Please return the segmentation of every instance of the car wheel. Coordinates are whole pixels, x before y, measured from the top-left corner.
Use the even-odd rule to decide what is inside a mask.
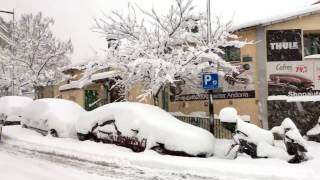
[[[29,127],[25,124],[22,124],[22,128],[27,128]]]
[[[80,141],[84,141],[89,139],[89,134],[85,134],[77,133],[77,136]]]
[[[52,137],[58,137],[58,134],[56,130],[52,129],[51,128],[50,132],[49,132]]]

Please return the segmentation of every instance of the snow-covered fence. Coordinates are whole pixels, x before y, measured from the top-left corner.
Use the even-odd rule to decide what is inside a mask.
[[[174,116],[178,119],[189,124],[191,124],[195,126],[200,127],[209,131],[210,131],[210,119],[207,117],[186,116],[184,116],[178,115],[180,116]],[[214,122],[214,134],[216,138],[225,139],[231,139],[232,137],[232,133],[223,127],[219,119],[215,119]]]

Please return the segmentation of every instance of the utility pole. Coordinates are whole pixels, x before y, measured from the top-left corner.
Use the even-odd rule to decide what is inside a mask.
[[[211,0],[207,0],[207,44],[209,45],[211,41]]]
[[[213,90],[208,90],[209,109],[210,125],[210,131],[213,135],[214,133],[214,112],[213,95]],[[207,0],[207,44],[209,48],[210,48],[211,38],[211,0]],[[209,53],[211,50],[211,49],[209,49]]]

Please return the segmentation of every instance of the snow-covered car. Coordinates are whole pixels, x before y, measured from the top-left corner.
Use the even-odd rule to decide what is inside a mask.
[[[26,108],[25,108],[23,121],[21,123],[22,127],[32,129],[44,135],[49,134],[54,137],[76,137],[75,124],[82,113],[86,112],[81,106],[71,101],[60,99],[46,98],[48,99],[40,99],[36,100]]]
[[[125,102],[118,102],[105,105],[82,115],[76,125],[77,133],[79,140],[85,140],[92,139],[106,143],[116,144],[130,148],[136,152],[140,152],[150,148],[162,154],[166,154],[182,156],[187,156],[208,157],[213,155],[214,144],[215,140],[214,136],[209,132],[200,128],[183,122],[177,119],[167,112],[158,107],[141,103]]]
[[[32,103],[33,101],[32,99],[27,97],[21,96],[5,96],[0,98],[0,120],[4,122],[2,123],[5,125],[15,125],[20,124],[20,123],[23,118],[22,114],[24,109]]]

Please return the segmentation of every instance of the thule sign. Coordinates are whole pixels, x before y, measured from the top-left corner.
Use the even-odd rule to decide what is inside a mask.
[[[268,30],[267,33],[267,53],[268,61],[302,61],[302,35],[302,31],[299,29],[293,29],[291,30]]]
[[[281,50],[285,49],[283,50],[292,49],[299,49],[298,42],[279,42],[275,43],[270,43],[270,46],[271,50]]]

